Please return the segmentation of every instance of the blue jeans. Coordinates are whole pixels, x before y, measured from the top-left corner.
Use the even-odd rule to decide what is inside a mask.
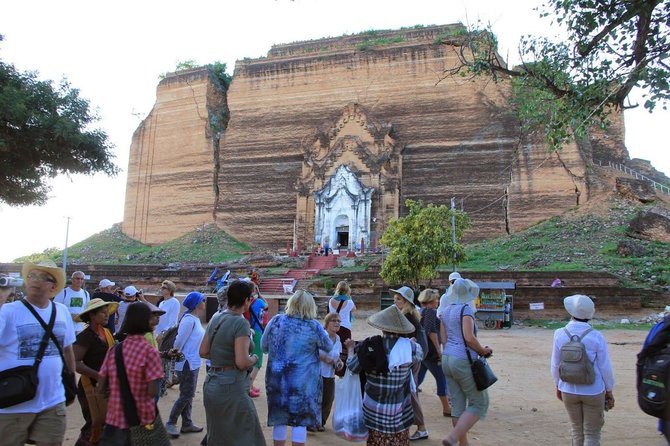
[[[176,425],[178,419],[181,414],[182,420],[182,428],[193,425],[191,417],[193,400],[197,383],[199,369],[191,370],[189,362],[186,360],[182,371],[176,372],[180,380],[179,388],[180,393],[171,410],[168,422],[168,424]]]
[[[436,381],[437,387],[437,396],[447,396],[447,383],[442,369],[440,365],[437,361],[431,360],[426,361],[422,361],[418,376],[418,381],[417,386],[420,386],[424,380],[427,371],[430,371]]]
[[[664,419],[659,419],[659,429],[663,434],[665,437],[669,445],[670,443],[670,421],[662,420]]]

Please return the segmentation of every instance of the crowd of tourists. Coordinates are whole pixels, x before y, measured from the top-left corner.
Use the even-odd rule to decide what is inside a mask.
[[[116,283],[104,278],[91,296],[84,288],[84,272],[75,271],[68,287],[63,270],[50,262],[24,264],[25,299],[5,303],[8,293],[0,289],[0,433],[4,445],[61,445],[66,431],[65,407],[77,398],[84,422],[75,445],[128,445],[143,441],[160,446],[183,434],[203,432],[202,445],[266,445],[254,400],[261,392],[254,379],[264,364],[267,419],[275,446],[306,444],[308,432],[323,432],[332,412],[336,434],[350,439],[362,434],[368,445],[403,445],[430,437],[419,396],[427,371],[434,377],[443,416],[451,419],[452,428],[442,445],[469,445],[468,432],[488,411],[490,397],[473,364],[493,355],[492,347],[479,343],[475,318],[477,284],[452,272],[445,294],[428,288],[417,294],[408,286],[390,289],[394,304],[370,316],[366,322],[382,334],[357,340],[351,328],[356,308],[348,283],[340,282],[328,304],[328,316],[319,324],[315,300],[307,291],[298,290],[288,299],[284,312],[267,319],[267,304],[258,291],[258,277],[232,280],[219,294],[219,309],[203,328],[207,300],[201,292],[189,292],[181,302],[175,297],[176,285],[163,280],[157,306],[148,301],[142,290],[130,284],[118,292]],[[598,445],[605,411],[614,408],[614,380],[605,338],[589,324],[596,308],[588,296],[574,295],[563,300],[571,322],[555,332],[551,363],[557,398],[564,403],[570,422],[573,445]],[[200,426],[193,420],[192,407],[202,366],[206,368],[202,391],[206,426]],[[176,384],[180,390],[163,425],[156,403]],[[349,395],[359,395],[344,418],[338,409]],[[34,374],[34,383],[16,378]],[[80,377],[75,387],[72,377],[75,370]],[[666,434],[666,422],[658,427]]]

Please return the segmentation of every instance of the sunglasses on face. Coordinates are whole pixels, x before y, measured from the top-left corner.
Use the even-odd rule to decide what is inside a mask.
[[[51,276],[45,273],[40,273],[32,272],[28,274],[27,279],[32,281],[39,282],[45,282],[54,283],[54,284],[58,281]]]

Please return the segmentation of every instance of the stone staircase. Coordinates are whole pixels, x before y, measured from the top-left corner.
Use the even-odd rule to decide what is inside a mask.
[[[318,275],[321,270],[333,268],[337,266],[337,256],[332,255],[326,256],[317,256],[312,254],[308,258],[303,268],[299,269],[293,269],[289,270],[281,277],[269,277],[262,280],[259,288],[262,294],[288,294],[292,292],[300,280],[304,280]]]
[[[261,280],[259,288],[261,295],[268,295],[291,294],[297,283],[297,279],[292,277],[266,277]]]
[[[333,255],[325,256],[320,256],[310,255],[305,266],[306,269],[317,269],[315,270],[331,269],[337,266],[337,256]]]

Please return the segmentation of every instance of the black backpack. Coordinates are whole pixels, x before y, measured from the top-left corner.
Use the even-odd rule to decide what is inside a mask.
[[[654,337],[651,341],[637,356],[637,381],[638,403],[642,411],[652,416],[666,420],[670,419],[670,344],[670,315],[665,317],[663,327]]]

